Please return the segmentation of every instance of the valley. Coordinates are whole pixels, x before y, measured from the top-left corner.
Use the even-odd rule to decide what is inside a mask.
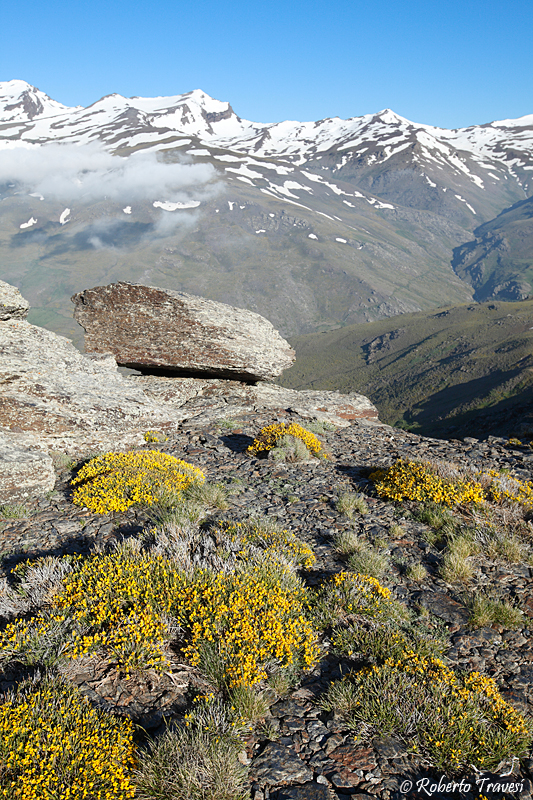
[[[367,324],[359,324],[332,331],[292,338],[291,343],[296,351],[296,362],[278,381],[284,386],[296,389],[332,389],[343,392],[360,391],[374,402],[383,421],[427,436],[459,439],[466,435],[484,439],[490,434],[511,437],[524,437],[527,443],[533,436],[533,299],[515,302],[486,302],[403,315]]]

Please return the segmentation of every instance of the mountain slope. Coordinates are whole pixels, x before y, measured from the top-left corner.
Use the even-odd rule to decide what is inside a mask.
[[[494,219],[475,229],[475,240],[466,243],[454,250],[452,265],[458,275],[474,287],[474,298],[479,301],[494,298],[505,300],[525,299],[532,292],[533,280],[533,197],[513,205],[504,211]]]
[[[110,95],[87,107],[67,108],[20,80],[0,84],[0,278],[21,287],[43,322],[76,337],[68,297],[84,287],[120,279],[142,281],[200,294],[253,309],[267,316],[286,336],[469,300],[473,294],[468,275],[457,275],[450,264],[454,249],[472,239],[472,231],[510,206],[527,198],[533,187],[533,116],[454,131],[413,123],[388,110],[347,120],[261,124],[241,119],[230,106],[198,90],[174,97],[132,98]]]
[[[343,329],[293,338],[291,342],[297,353],[296,364],[278,380],[282,385],[292,388],[332,389],[340,391],[358,391],[368,396],[378,407],[380,418],[389,423],[408,427],[427,435],[437,436],[491,433],[501,430],[509,434],[520,433],[520,427],[529,424],[533,434],[533,300],[512,303],[496,302],[445,308],[435,312],[410,314],[362,325],[349,326]]]

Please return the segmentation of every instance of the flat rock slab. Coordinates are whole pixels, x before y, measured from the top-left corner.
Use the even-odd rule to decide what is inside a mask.
[[[301,417],[331,423],[338,427],[348,427],[354,419],[378,420],[378,411],[367,397],[354,393],[346,394],[324,391],[298,391],[259,381],[255,384],[217,379],[185,378],[167,378],[160,376],[130,376],[132,384],[141,387],[150,398],[184,409],[189,401],[196,400],[198,412],[207,423],[211,416],[213,421],[222,416],[233,416],[253,410],[291,411]]]
[[[303,785],[282,790],[278,795],[278,800],[332,800],[333,796],[326,785],[322,785],[314,782],[310,782]]]
[[[274,379],[293,363],[296,353],[264,317],[252,312],[184,293],[126,282],[119,282],[79,292],[72,297],[75,307],[74,317],[85,330],[85,348],[87,352],[112,353],[118,364],[143,371],[164,370],[179,375],[219,377],[253,381]]]
[[[39,447],[37,440],[32,436],[18,434],[0,430],[0,504],[10,504],[23,503],[38,498],[54,487],[56,476],[52,461],[49,455]]]
[[[25,319],[28,313],[30,306],[27,300],[22,296],[17,288],[0,280],[0,320],[17,319]]]
[[[426,608],[438,617],[449,623],[459,625],[463,625],[467,623],[469,618],[469,614],[465,607],[455,600],[442,592],[427,592],[425,591],[420,593],[419,601],[420,605]]]
[[[313,780],[313,773],[299,757],[294,749],[283,744],[270,742],[266,746],[261,754],[254,760],[252,768],[254,780],[259,784],[273,786],[306,783]]]

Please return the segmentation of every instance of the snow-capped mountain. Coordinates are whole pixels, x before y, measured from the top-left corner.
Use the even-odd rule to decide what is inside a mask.
[[[216,100],[199,90],[170,97],[143,98],[108,95],[86,108],[64,106],[23,81],[0,82],[0,224],[9,263],[28,274],[27,257],[39,260],[41,272],[61,262],[57,236],[73,257],[84,260],[83,274],[103,274],[100,264],[111,251],[132,278],[131,251],[151,280],[160,272],[168,285],[202,293],[260,310],[288,333],[469,299],[472,287],[453,272],[452,249],[471,239],[471,231],[510,206],[529,197],[533,189],[533,115],[451,131],[409,121],[389,110],[345,120],[337,118],[308,122],[256,123],[239,118],[229,103]],[[226,274],[233,259],[240,265],[239,275]],[[174,259],[176,237],[186,254]],[[25,253],[24,267],[14,255]],[[39,279],[36,262],[31,279]]]

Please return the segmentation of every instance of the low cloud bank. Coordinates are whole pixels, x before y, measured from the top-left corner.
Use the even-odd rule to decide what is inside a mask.
[[[70,203],[80,202],[87,203],[105,199],[129,204],[141,200],[174,202],[205,199],[214,194],[216,170],[209,164],[167,163],[160,161],[154,153],[139,152],[124,158],[110,154],[100,145],[94,144],[81,146],[52,144],[43,146],[19,147],[0,150],[0,183],[13,184],[17,190],[41,195],[47,200],[54,200]]]

